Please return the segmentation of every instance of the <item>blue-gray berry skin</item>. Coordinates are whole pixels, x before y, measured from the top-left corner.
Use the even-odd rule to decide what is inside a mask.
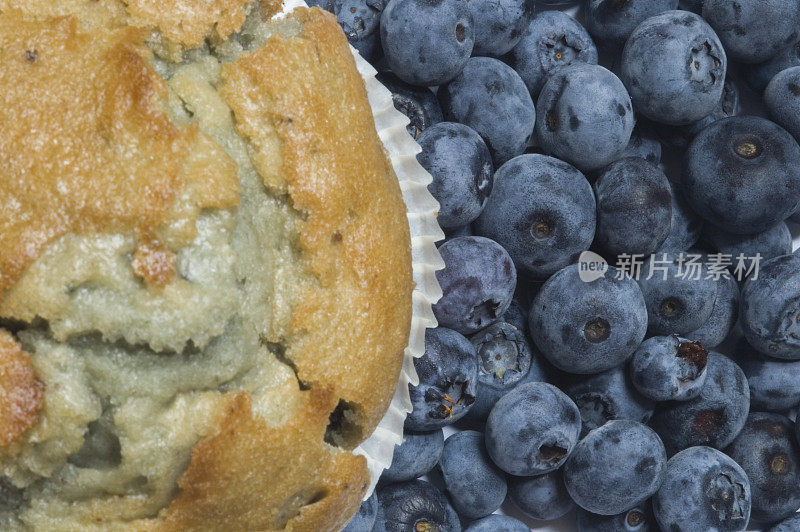
[[[519,42],[503,59],[520,74],[533,97],[538,96],[547,79],[553,74],[574,63],[598,64],[598,53],[594,43],[584,27],[572,17],[562,11],[542,11],[535,16]]]
[[[616,515],[606,516],[591,513],[579,508],[577,515],[577,526],[578,532],[660,532],[653,516],[650,502],[648,501]]]
[[[796,513],[770,528],[769,528],[767,532],[797,532],[800,528],[800,513]]]
[[[769,83],[764,93],[764,101],[773,120],[793,135],[795,139],[800,139],[800,65],[785,70],[777,74]]]
[[[780,257],[761,263],[757,279],[752,274],[743,285],[741,297],[740,320],[743,332],[749,343],[757,350],[771,357],[787,360],[800,360],[800,324],[798,308],[800,297],[800,256],[793,254]]]
[[[403,81],[390,72],[381,72],[375,77],[391,91],[393,103],[395,108],[409,118],[410,122],[406,129],[412,137],[417,139],[423,131],[435,124],[443,121],[442,112],[435,94],[428,88],[411,85]]]
[[[470,340],[476,348],[478,355],[478,382],[476,399],[465,419],[467,422],[483,424],[497,400],[524,380],[531,382],[546,382],[545,367],[540,353],[534,353],[525,335],[517,328],[507,323],[499,322],[471,336]]]
[[[505,313],[512,299],[516,283],[516,269],[508,253],[496,242],[484,237],[468,236],[449,240],[438,249],[446,266],[435,274],[445,295],[433,306],[433,310],[440,325],[451,328],[465,334],[470,334],[488,326],[497,321]]]
[[[591,35],[601,43],[612,48],[621,48],[636,27],[646,19],[664,12],[677,9],[679,0],[588,0],[586,10],[586,25]]]
[[[492,189],[494,169],[490,153],[481,137],[473,130],[466,125],[450,122],[441,122],[426,129],[417,139],[423,151],[416,156],[420,164],[433,176],[433,181],[427,188],[440,204],[438,215],[438,223],[444,228],[452,229],[467,225],[477,218],[484,206]]]
[[[724,0],[705,0],[703,4],[702,16],[715,29],[729,56],[733,60],[744,63],[758,63],[768,60],[797,38],[800,24],[800,3],[795,1],[775,0],[764,0],[747,2]]]
[[[362,532],[371,531],[375,524],[379,505],[377,496],[374,492],[367,500],[362,503],[358,511],[341,532]]]
[[[382,46],[387,64],[396,75],[412,85],[429,86],[442,84],[459,75],[470,56],[474,45],[474,32],[473,19],[467,3],[460,0],[402,0],[398,2],[389,2],[381,15],[380,30]]]
[[[653,510],[656,520],[663,531],[698,531],[741,532],[745,530],[749,522],[752,498],[750,484],[746,474],[738,464],[718,450],[707,447],[700,446],[687,449],[673,456],[667,464],[664,482],[653,498]]]
[[[719,448],[724,448],[736,437],[744,424],[749,410],[750,400],[748,384],[743,372],[733,361],[721,354],[710,352],[708,356],[706,381],[701,390],[700,395],[687,401],[662,403],[657,407],[651,423],[662,439],[668,451],[672,454],[692,446],[703,445]]]
[[[512,517],[498,514],[494,514],[472,522],[464,529],[464,532],[529,532],[530,528],[520,521]]]
[[[651,120],[672,125],[683,125],[702,119],[714,110],[721,98],[727,69],[727,59],[721,43],[711,27],[697,15],[686,11],[668,11],[647,19],[634,30],[624,47],[621,62],[621,77],[637,110]]]
[[[635,126],[628,144],[621,157],[639,157],[654,165],[659,165],[661,161],[662,151],[662,146],[659,140],[652,134],[648,131],[644,130],[637,126]]]
[[[731,256],[734,262],[739,255],[746,257],[754,257],[759,254],[762,262],[779,256],[791,254],[792,250],[792,236],[785,222],[778,222],[777,224],[761,232],[749,235],[733,234],[711,225],[706,226],[702,236],[705,243],[714,251],[718,253]]]
[[[535,7],[535,0],[470,0],[468,4],[473,16],[475,32],[475,43],[472,55],[498,57],[508,52],[517,44],[534,15]]]
[[[759,64],[750,66],[746,73],[746,80],[751,87],[760,94],[762,93],[769,83],[779,72],[793,67],[800,66],[800,39],[796,39],[793,43],[783,49],[767,61]]]
[[[743,468],[750,482],[752,494],[752,519],[764,522],[774,522],[789,516],[796,512],[800,505],[800,447],[794,437],[795,428],[794,423],[784,415],[772,413],[752,412],[739,435],[724,451]]]
[[[533,100],[520,76],[510,67],[497,59],[485,57],[473,57],[468,60],[462,72],[447,84],[439,88],[438,98],[446,120],[462,123],[472,128],[483,137],[498,167],[512,158],[523,153],[532,134],[536,113]]]
[[[333,11],[349,42],[367,61],[373,61],[379,57],[381,51],[380,32],[380,22],[382,13],[386,5],[386,0],[333,0]]]
[[[510,499],[523,513],[537,520],[549,521],[561,518],[576,507],[566,490],[561,469],[546,474],[530,477],[509,476],[508,481],[508,495]]]
[[[670,230],[666,239],[662,244],[657,253],[659,255],[665,252],[670,252],[674,253],[687,252],[699,239],[704,225],[702,219],[692,210],[683,197],[679,189],[673,183],[672,194],[672,204]]]
[[[555,470],[562,466],[578,441],[581,427],[580,413],[572,400],[555,386],[545,383],[528,383],[519,386],[498,400],[487,419],[485,436],[487,449],[494,463],[509,474],[520,476],[528,476],[544,474]]]
[[[630,357],[644,338],[647,330],[647,313],[644,299],[637,283],[628,277],[618,275],[620,271],[610,266],[603,276],[590,282],[585,282],[580,278],[579,265],[573,264],[557,272],[544,284],[534,300],[529,315],[529,330],[534,343],[554,366],[569,373],[593,374],[617,367]]]
[[[619,158],[628,146],[635,122],[631,100],[625,87],[616,75],[601,66],[586,64],[573,64],[552,75],[542,89],[537,102],[536,133],[538,143],[544,152],[566,161],[583,171],[599,169]]]
[[[800,404],[800,361],[788,361],[770,358],[756,351],[744,340],[740,340],[736,346],[735,359],[742,369],[747,379],[750,391],[751,409],[755,411],[786,412]]]
[[[656,433],[645,425],[631,420],[613,420],[592,431],[577,445],[564,466],[564,479],[568,491],[573,500],[585,510],[602,515],[612,515],[621,513],[645,501],[657,491],[663,479],[667,458],[664,446]]]
[[[797,208],[800,198],[800,147],[791,135],[779,126],[763,118],[751,116],[737,116],[716,121],[695,137],[685,155],[682,176],[682,189],[684,196],[695,211],[708,222],[732,233],[745,234],[759,233],[788,218]]]
[[[713,311],[717,290],[716,281],[708,276],[708,268],[702,260],[695,260],[690,264],[692,255],[681,253],[659,253],[649,256],[643,265],[638,281],[647,307],[649,330],[654,335],[684,334],[697,329],[707,322]]]
[[[644,341],[635,352],[629,364],[630,377],[635,388],[643,395],[654,401],[684,401],[698,396],[705,384],[708,353],[703,345],[673,335],[671,336],[654,336]]]
[[[632,157],[620,159],[606,167],[594,185],[597,204],[597,223],[595,243],[612,256],[627,254],[649,255],[657,251],[669,235],[672,216],[672,193],[670,183],[661,169],[641,158]]]
[[[435,467],[441,455],[444,443],[443,430],[439,429],[434,431],[424,432],[404,431],[402,443],[394,448],[394,453],[390,467],[382,472],[380,479],[381,483],[390,483],[411,480],[423,476]]]
[[[693,341],[699,342],[708,349],[715,347],[722,343],[729,334],[737,322],[739,313],[740,299],[740,292],[737,280],[731,276],[722,276],[717,282],[717,293],[712,312],[708,320],[699,328],[685,334],[685,337]]]
[[[423,356],[413,361],[419,378],[419,385],[408,387],[414,410],[406,417],[406,429],[418,431],[431,431],[452,423],[464,416],[472,404],[476,393],[478,364],[475,349],[467,339],[455,331],[441,327],[434,329],[427,329],[425,336],[425,352]]]
[[[413,480],[405,482],[390,484],[377,490],[378,499],[383,511],[385,520],[384,527],[385,532],[415,532],[421,529],[426,530],[436,530],[440,532],[461,532],[459,517],[443,493],[433,485],[423,480]]]
[[[499,508],[505,499],[507,491],[506,475],[493,463],[486,450],[483,433],[475,431],[468,430],[453,434],[445,440],[444,449],[437,466],[441,474],[452,504],[460,516],[467,519],[476,519],[487,516]]]
[[[655,405],[652,401],[638,392],[631,382],[624,367],[618,367],[611,370],[598,374],[574,380],[565,386],[564,390],[573,400],[580,410],[582,419],[582,429],[584,434],[599,427],[612,420],[623,419],[646,423],[651,419]]]
[[[476,233],[497,241],[508,251],[518,269],[534,279],[543,280],[562,268],[576,261],[580,253],[588,249],[595,235],[596,205],[591,186],[582,174],[569,164],[552,157],[536,154],[525,154],[514,159],[499,168],[495,174],[493,190],[483,211],[474,224]]]

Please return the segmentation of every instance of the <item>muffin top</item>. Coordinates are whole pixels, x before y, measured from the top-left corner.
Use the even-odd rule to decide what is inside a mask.
[[[281,7],[273,2],[179,0],[168,4],[152,0],[85,0],[0,2],[0,259],[0,529],[334,529],[344,525],[357,508],[369,480],[364,460],[350,452],[376,427],[393,394],[409,333],[412,283],[409,229],[398,183],[378,137],[364,85],[336,20],[317,9],[298,9],[283,19],[272,18]]]

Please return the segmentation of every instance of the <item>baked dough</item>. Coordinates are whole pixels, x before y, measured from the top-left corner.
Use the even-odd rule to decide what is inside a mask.
[[[376,426],[393,396],[410,328],[412,283],[409,229],[397,180],[377,135],[364,85],[336,19],[318,9],[298,9],[284,20],[272,20],[279,4],[238,0],[29,0],[0,2],[0,278],[0,530],[338,530],[353,516],[369,483],[365,460],[351,452]]]

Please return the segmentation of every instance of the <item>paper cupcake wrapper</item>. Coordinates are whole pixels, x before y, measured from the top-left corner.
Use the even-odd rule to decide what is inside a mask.
[[[435,218],[440,206],[427,189],[433,178],[417,161],[416,155],[422,150],[406,129],[410,119],[395,109],[390,91],[375,78],[376,70],[351,47],[358,69],[364,80],[378,135],[388,153],[400,186],[406,206],[411,238],[413,279],[415,283],[412,299],[412,318],[408,346],[405,350],[403,363],[396,389],[389,408],[373,434],[353,452],[366,458],[371,480],[367,495],[371,495],[383,470],[390,466],[395,446],[402,442],[405,417],[412,409],[408,386],[418,384],[418,377],[412,360],[424,354],[425,329],[438,326],[431,307],[443,294],[434,273],[444,267],[444,263],[435,245],[444,235]],[[306,7],[304,0],[285,0],[281,14],[287,14],[297,7]]]

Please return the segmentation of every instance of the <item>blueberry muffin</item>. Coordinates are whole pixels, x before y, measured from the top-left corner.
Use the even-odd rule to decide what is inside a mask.
[[[0,423],[0,530],[337,530],[355,513],[369,483],[365,460],[351,451],[373,431],[392,398],[409,334],[412,284],[409,229],[398,183],[378,137],[364,87],[337,21],[318,9],[298,9],[282,20],[272,19],[281,6],[276,1],[216,0],[0,0]]]

